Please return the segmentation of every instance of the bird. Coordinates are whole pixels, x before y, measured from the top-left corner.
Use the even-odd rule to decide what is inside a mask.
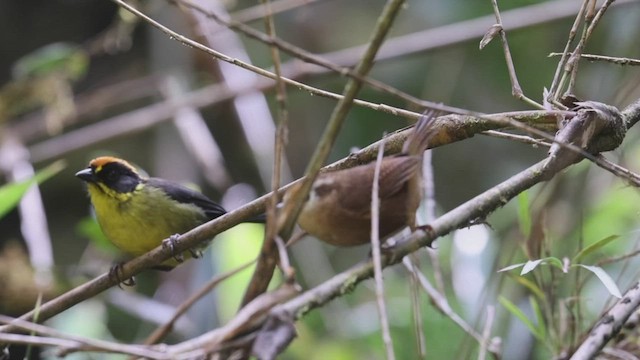
[[[313,183],[309,195],[300,212],[297,223],[306,232],[322,241],[335,246],[346,247],[361,245],[370,243],[371,233],[371,207],[372,191],[376,162],[365,164],[346,169],[321,173]],[[436,115],[432,112],[421,116],[404,144],[401,153],[391,156],[383,157],[380,163],[379,182],[379,235],[381,240],[408,226],[415,230],[415,214],[422,198],[421,169],[423,154],[434,134],[433,119]],[[303,183],[297,183],[286,193],[284,201],[289,201],[301,187]]]
[[[178,234],[182,234],[208,221],[224,215],[227,210],[201,193],[174,182],[160,178],[148,177],[143,176],[126,160],[110,156],[102,156],[91,160],[87,168],[79,171],[74,175],[87,184],[87,190],[98,222],[107,239],[123,252],[132,256],[139,256],[162,244],[172,246]],[[166,271],[173,269],[183,258],[182,254],[178,254],[172,258],[153,268]],[[192,257],[197,257],[201,249],[188,251]],[[257,217],[246,222],[264,222],[264,217]],[[170,239],[168,243],[162,243],[166,239]]]

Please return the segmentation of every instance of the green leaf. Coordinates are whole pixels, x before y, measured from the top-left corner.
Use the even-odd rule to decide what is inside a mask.
[[[546,329],[543,315],[539,305],[538,302],[535,297],[531,296],[529,298],[530,304],[536,317],[536,320],[537,324],[536,328],[542,339],[546,339],[547,334],[546,333]]]
[[[18,182],[6,184],[0,188],[0,218],[2,218],[18,204],[21,199],[31,186],[37,183],[40,184],[53,176],[63,169],[66,166],[64,161],[60,160],[55,162],[43,169],[37,172],[35,176],[30,179]]]
[[[531,223],[530,204],[527,190],[518,195],[517,199],[518,203],[518,217],[519,221],[520,229],[523,235],[527,238],[529,238],[531,231]]]
[[[89,56],[82,48],[70,43],[64,43],[60,42],[46,45],[18,59],[14,65],[13,70],[14,78],[19,79],[24,79],[30,77],[43,77],[57,73],[64,74],[71,79],[79,79],[87,73],[89,62]]]
[[[562,260],[555,257],[548,257],[543,259],[546,261],[544,262],[556,267],[562,271],[566,273]]]
[[[504,272],[508,271],[521,267],[525,265],[525,263],[520,263],[511,265],[508,266],[498,270],[497,272]]]
[[[513,315],[520,319],[524,324],[537,339],[541,341],[544,339],[543,334],[541,334],[537,328],[527,317],[522,310],[506,298],[502,296],[499,296],[499,301],[502,306]]]
[[[617,298],[622,298],[622,294],[612,278],[600,267],[596,266],[591,266],[578,264],[575,266],[579,266],[588,270],[595,274],[607,289],[610,294]]]
[[[619,235],[611,235],[594,243],[581,250],[573,259],[572,262],[579,262],[583,258],[588,255],[593,253],[620,237]]]
[[[520,275],[524,275],[534,270],[538,266],[542,264],[549,264],[557,267],[563,271],[563,265],[561,260],[557,258],[553,257],[548,257],[543,259],[531,260],[524,265]]]
[[[542,301],[546,301],[545,300],[546,297],[543,291],[533,282],[527,278],[526,277],[518,276],[514,276],[514,280],[526,288]]]
[[[537,266],[545,261],[545,259],[538,259],[536,260],[530,260],[526,262],[522,269],[520,274],[521,276],[526,274],[534,270]]]

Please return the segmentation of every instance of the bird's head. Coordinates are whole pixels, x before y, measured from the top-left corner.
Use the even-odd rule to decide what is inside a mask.
[[[135,168],[126,161],[118,158],[105,156],[92,159],[88,167],[76,173],[75,176],[86,182],[89,186],[90,190],[94,188],[100,190],[108,195],[117,196],[123,194],[130,194],[140,186],[142,186],[143,180]]]

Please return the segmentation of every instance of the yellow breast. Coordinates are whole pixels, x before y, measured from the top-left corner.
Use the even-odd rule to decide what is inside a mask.
[[[96,184],[89,184],[88,188],[92,203],[95,209],[97,219],[107,238],[115,245],[125,253],[135,256],[143,254],[160,245],[163,240],[175,234],[181,234],[201,224],[207,220],[203,211],[195,205],[180,203],[170,198],[161,190],[140,184],[134,192],[125,194],[108,192]]]

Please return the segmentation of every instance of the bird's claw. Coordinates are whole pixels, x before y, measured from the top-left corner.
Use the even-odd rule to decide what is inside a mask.
[[[117,282],[118,287],[122,289],[122,285],[129,287],[133,286],[136,284],[135,280],[133,276],[127,279],[123,279],[123,263],[118,263],[112,267],[109,271],[109,278]]]
[[[176,254],[176,252],[175,248],[180,236],[179,234],[173,234],[175,235],[171,235],[168,239],[163,240],[162,244],[163,248],[167,249],[167,247],[170,251],[173,257],[176,261],[180,263],[184,262],[184,256],[180,253]]]
[[[192,257],[192,258],[197,259],[203,256],[203,254],[202,250],[198,249],[195,249],[191,248],[187,251],[189,251]]]

